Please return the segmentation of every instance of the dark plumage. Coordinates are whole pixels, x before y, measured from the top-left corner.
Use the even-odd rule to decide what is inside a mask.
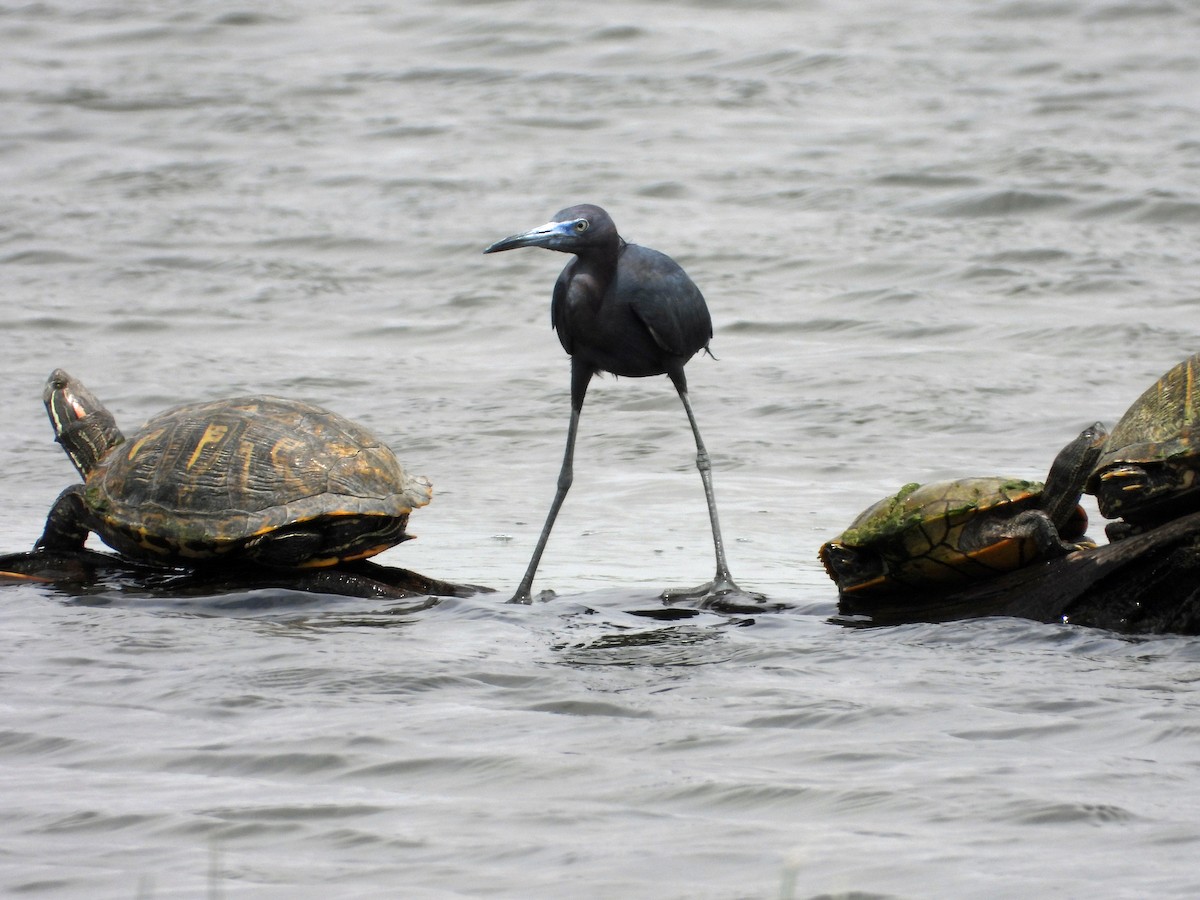
[[[712,334],[712,320],[701,292],[678,264],[658,251],[624,242],[606,211],[590,204],[563,209],[548,224],[496,242],[483,252],[492,253],[523,247],[539,247],[574,254],[555,283],[551,309],[552,323],[563,347],[571,357],[571,416],[565,453],[556,494],[536,549],[513,602],[530,602],[532,581],[553,524],[573,478],[573,454],[580,412],[592,376],[602,371],[629,378],[668,374],[684,405],[697,443],[697,462],[704,484],[713,532],[717,564],[715,581],[686,595],[712,599],[742,592],[733,582],[728,572],[711,484],[710,465],[688,397],[684,366],[698,351],[707,350]]]

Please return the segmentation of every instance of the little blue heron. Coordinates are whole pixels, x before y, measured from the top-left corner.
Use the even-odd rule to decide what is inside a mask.
[[[698,469],[703,480],[716,554],[715,581],[693,590],[665,594],[669,599],[698,598],[706,604],[734,595],[758,601],[762,597],[742,591],[732,580],[726,560],[711,480],[711,465],[688,396],[684,366],[699,350],[707,351],[712,334],[711,318],[702,294],[681,267],[664,253],[623,241],[608,213],[595,205],[578,205],[560,211],[550,223],[492,244],[483,252],[492,253],[523,247],[539,247],[573,254],[554,285],[550,322],[571,359],[571,411],[565,451],[554,500],[526,572],[511,602],[530,603],[533,579],[557,515],[573,480],[573,455],[581,410],[591,378],[601,371],[632,378],[668,374],[680,397],[696,440]]]

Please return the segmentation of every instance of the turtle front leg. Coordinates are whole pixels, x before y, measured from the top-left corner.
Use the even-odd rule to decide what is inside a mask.
[[[1064,540],[1048,514],[1040,509],[1023,511],[1009,521],[1004,529],[1003,537],[1031,539],[1038,548],[1040,559],[1053,559],[1081,549],[1090,549],[1096,545],[1082,536],[1075,542]]]
[[[80,485],[73,485],[62,491],[48,514],[43,534],[34,545],[34,550],[83,550],[90,530],[88,523],[90,517],[84,497],[84,487]]]

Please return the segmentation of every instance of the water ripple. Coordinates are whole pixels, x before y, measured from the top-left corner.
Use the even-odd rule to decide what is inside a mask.
[[[157,599],[101,584],[79,596],[30,585],[5,586],[0,611],[4,716],[0,891],[73,898],[237,894],[444,897],[854,897],[994,897],[997,884],[1034,897],[1101,886],[1125,897],[1194,897],[1197,642],[1002,619],[864,630],[830,623],[837,596],[815,553],[864,506],[909,480],[989,471],[1040,477],[1058,448],[1091,419],[1113,421],[1161,373],[1198,346],[1196,11],[1165,0],[805,3],[686,0],[671,4],[536,4],[477,1],[203,7],[144,0],[136,4],[11,4],[0,10],[5,57],[0,277],[5,305],[2,533],[10,550],[31,546],[56,495],[76,477],[52,438],[39,397],[46,374],[61,364],[90,384],[127,428],[178,401],[260,392],[309,397],[372,425],[434,480],[438,493],[393,561],[442,577],[514,587],[533,547],[562,461],[570,366],[549,325],[548,305],[564,255],[532,251],[484,257],[482,248],[576,201],[606,205],[627,237],[680,258],[706,295],[716,328],[715,355],[688,365],[689,392],[709,451],[730,561],[740,582],[773,598],[761,613],[730,615],[660,602],[662,587],[712,575],[711,537],[687,422],[667,378],[595,380],[583,412],[574,479],[536,584],[559,594],[524,608],[495,595],[413,604],[267,590]]]

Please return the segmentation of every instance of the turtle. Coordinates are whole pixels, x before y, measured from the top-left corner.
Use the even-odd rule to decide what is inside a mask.
[[[212,560],[238,560],[283,568],[320,567],[367,558],[412,537],[405,532],[411,510],[428,504],[433,490],[427,478],[408,474],[388,447],[362,427],[318,405],[270,396],[250,396],[178,405],[156,415],[126,439],[112,415],[83,384],[59,368],[50,375],[42,396],[57,439],[85,481],[65,489],[55,501],[35,550],[82,550],[90,531],[127,559],[193,567]]]
[[[1109,519],[1123,519],[1105,527],[1110,540],[1117,540],[1200,509],[1200,352],[1172,367],[1134,401],[1116,425],[1084,488],[1087,493],[1095,495],[1100,513]]]
[[[842,594],[876,595],[916,589],[959,587],[1066,553],[1096,546],[1085,538],[1087,514],[1078,503],[1083,483],[1098,457],[1107,434],[1104,424],[1095,422],[1061,450],[1053,462],[1045,483],[997,476],[976,477],[922,484],[912,483],[864,510],[840,536],[823,544],[818,555]]]

